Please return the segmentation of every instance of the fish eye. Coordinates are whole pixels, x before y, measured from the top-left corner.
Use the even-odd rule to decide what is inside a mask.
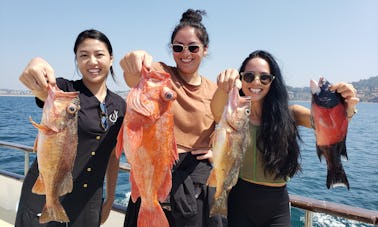
[[[166,100],[172,100],[174,96],[172,92],[166,92],[164,95]]]
[[[167,87],[163,87],[163,89],[161,95],[162,99],[166,101],[174,100],[176,97],[176,93]]]
[[[251,112],[250,109],[245,109],[245,113],[248,117],[249,116]]]
[[[67,112],[71,114],[74,114],[77,110],[77,109],[76,105],[72,104],[71,104],[67,106]]]

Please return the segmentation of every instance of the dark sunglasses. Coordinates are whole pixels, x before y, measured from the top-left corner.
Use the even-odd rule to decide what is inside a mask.
[[[274,80],[275,76],[268,74],[260,74],[253,72],[241,72],[240,74],[242,78],[245,82],[249,83],[253,82],[256,78],[256,77],[260,80],[261,84],[266,85],[270,84],[273,80]]]
[[[100,115],[101,119],[100,123],[102,128],[106,131],[108,128],[109,127],[107,119],[108,117],[107,111],[105,103],[100,103],[100,112],[101,110]]]
[[[186,48],[192,53],[196,53],[199,52],[200,46],[197,44],[192,44],[185,46],[187,45],[179,44],[171,44],[172,50],[175,52],[179,53],[183,51],[185,47]]]

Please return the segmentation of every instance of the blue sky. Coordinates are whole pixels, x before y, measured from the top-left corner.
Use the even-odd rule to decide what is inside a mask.
[[[184,11],[189,8],[207,10],[207,16],[203,18],[203,23],[207,28],[210,38],[209,54],[201,65],[200,73],[214,82],[218,73],[227,68],[239,68],[240,64],[249,53],[257,49],[263,49],[273,53],[280,65],[287,84],[298,87],[309,86],[309,79],[317,79],[321,74],[333,82],[341,81],[352,82],[378,75],[378,0],[321,0],[317,1],[295,0],[286,1],[268,0],[255,1],[251,0],[224,1],[186,0],[117,1],[77,0],[54,1],[48,0],[25,1],[13,0],[1,0],[0,5],[0,23],[1,33],[0,48],[1,52],[0,63],[0,88],[25,89],[18,79],[19,75],[32,57],[40,56],[47,60],[54,68],[56,76],[62,76],[69,79],[78,79],[74,63],[73,47],[76,36],[83,30],[93,28],[100,30],[108,36],[113,45],[115,61],[114,68],[119,82],[113,83],[109,76],[109,87],[114,90],[127,90],[118,61],[129,51],[139,49],[147,50],[155,59],[173,65],[174,63],[168,46],[171,34]]]

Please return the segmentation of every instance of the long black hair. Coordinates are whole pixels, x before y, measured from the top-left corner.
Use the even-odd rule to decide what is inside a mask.
[[[74,50],[75,56],[79,45],[86,39],[93,39],[98,40],[104,43],[106,46],[109,52],[110,56],[113,56],[113,51],[112,46],[109,40],[105,34],[97,30],[93,29],[89,29],[81,32],[77,37],[75,42],[73,52]],[[115,81],[115,75],[112,65],[110,68],[110,72],[114,81]]]
[[[298,141],[301,141],[295,121],[289,108],[289,97],[284,80],[277,62],[271,54],[262,50],[258,50],[251,53],[243,62],[239,71],[243,72],[248,62],[254,58],[260,58],[265,60],[269,65],[271,74],[275,76],[275,78],[270,85],[270,89],[264,100],[262,112],[262,121],[260,135],[257,141],[260,141],[257,145],[259,149],[263,154],[264,166],[264,170],[275,174],[277,178],[283,178],[292,177],[296,172],[301,170],[300,164],[299,164],[300,152]],[[245,94],[240,90],[241,95]]]

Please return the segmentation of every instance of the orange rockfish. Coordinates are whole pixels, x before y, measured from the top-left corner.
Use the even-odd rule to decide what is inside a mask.
[[[39,175],[32,189],[32,192],[41,195],[46,195],[46,203],[39,219],[39,223],[46,223],[50,221],[65,222],[69,222],[69,218],[59,200],[59,197],[72,191],[73,186],[72,171],[77,151],[78,135],[77,136],[78,126],[78,110],[80,109],[79,92],[62,92],[59,88],[49,85],[48,92],[48,96],[45,101],[41,121],[39,125],[30,118],[31,123],[38,129],[38,135],[34,145],[34,149],[37,153],[37,159],[39,171]]]
[[[127,160],[131,166],[130,176],[131,188],[131,196],[133,203],[141,196],[141,206],[139,212],[137,223],[138,227],[154,226],[159,227],[169,226],[168,221],[159,203],[165,201],[171,189],[172,183],[171,169],[175,161],[178,157],[177,148],[174,135],[174,123],[173,114],[171,111],[171,104],[176,98],[176,93],[170,87],[170,75],[164,72],[148,71],[143,67],[140,81],[135,87],[131,89],[127,97],[126,102],[127,106],[123,124],[118,136],[116,149],[118,158],[124,149]]]
[[[348,122],[346,108],[344,101],[340,94],[329,90],[330,84],[327,80],[321,77],[318,82],[311,80],[310,85],[312,96],[311,108],[312,124],[314,128],[316,137],[316,147],[318,156],[320,160],[324,157],[327,164],[327,182],[326,184],[328,189],[338,186],[346,186],[349,190],[349,183],[341,162],[341,157],[347,159],[346,144],[346,138],[348,126]]]
[[[213,168],[208,179],[207,184],[212,187],[216,187],[216,191],[211,205],[210,216],[217,214],[227,216],[227,204],[228,194],[232,187],[236,184],[238,177],[241,163],[249,141],[248,133],[249,129],[249,118],[251,105],[249,97],[240,97],[238,87],[235,86],[229,93],[228,102],[224,109],[220,122],[217,125],[212,138],[213,144]]]

